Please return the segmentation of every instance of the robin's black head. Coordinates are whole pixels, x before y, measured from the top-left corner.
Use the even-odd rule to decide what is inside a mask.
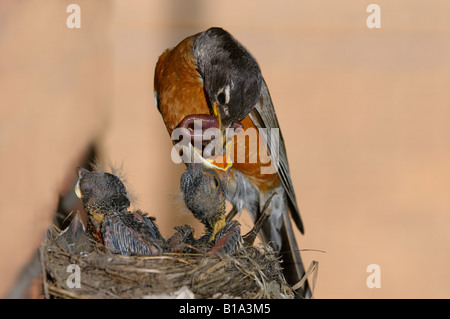
[[[211,113],[217,116],[220,115],[221,129],[225,129],[240,121],[250,113],[259,98],[262,80],[262,76],[258,65],[256,61],[246,49],[239,43],[226,31],[220,28],[211,28],[206,31],[201,33],[196,36],[193,46],[193,53],[197,68],[199,73],[203,79],[204,87]]]
[[[78,168],[77,171],[79,178],[75,190],[76,194],[83,202],[84,207],[88,211],[102,211],[106,212],[112,210],[122,210],[127,208],[131,205],[124,185],[117,176],[104,172],[91,172],[83,168]]]
[[[186,204],[189,209],[197,219],[207,226],[213,226],[218,219],[225,213],[225,202],[226,182],[221,180],[218,174],[213,170],[207,168],[201,164],[196,163],[188,165],[187,170],[182,174],[180,183],[181,189],[184,195],[184,199]]]

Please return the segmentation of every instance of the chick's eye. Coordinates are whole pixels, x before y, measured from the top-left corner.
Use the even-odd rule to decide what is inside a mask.
[[[221,104],[225,104],[226,102],[226,96],[224,92],[220,92],[217,96],[217,101]]]

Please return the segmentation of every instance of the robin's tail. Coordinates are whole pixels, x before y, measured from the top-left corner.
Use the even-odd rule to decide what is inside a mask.
[[[228,187],[227,198],[233,205],[233,210],[227,215],[227,221],[230,221],[236,213],[240,212],[245,207],[250,214],[255,224],[264,215],[269,215],[263,224],[259,233],[261,240],[265,243],[269,245],[276,251],[281,253],[283,272],[288,284],[293,286],[299,283],[305,275],[305,269],[302,262],[289,215],[289,207],[286,193],[282,185],[273,189],[268,192],[262,192],[255,188],[250,182],[247,177],[238,171],[234,171],[234,179],[230,179]],[[306,279],[303,286],[298,289],[296,297],[301,298],[311,298],[312,294]]]
[[[294,286],[302,280],[305,275],[305,270],[295,236],[293,230],[291,221],[289,214],[287,202],[282,190],[277,190],[278,196],[274,196],[266,199],[271,201],[269,208],[271,210],[269,218],[264,224],[262,228],[262,240],[270,245],[274,250],[279,252],[282,261],[283,273],[289,286]],[[312,294],[307,280],[304,280],[304,284],[300,288],[296,290],[296,298],[311,298]]]
[[[288,212],[286,210],[282,215],[283,223],[280,231],[281,237],[281,244],[280,253],[282,260],[283,273],[288,283],[292,286],[301,281],[305,274],[305,269],[301,258],[300,253],[294,234]],[[295,291],[296,298],[306,298],[308,299],[312,297],[312,293],[307,280],[305,280],[303,285]]]

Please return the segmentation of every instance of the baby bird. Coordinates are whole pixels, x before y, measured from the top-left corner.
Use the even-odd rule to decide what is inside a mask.
[[[236,221],[226,222],[226,208],[225,204],[226,184],[226,180],[221,180],[217,172],[207,168],[199,163],[191,163],[181,177],[180,184],[186,205],[193,215],[205,225],[205,235],[197,241],[197,247],[206,246],[209,254],[219,253],[220,254],[226,254],[234,252],[237,248],[241,241],[240,224]]]
[[[87,231],[94,240],[119,253],[125,255],[158,255],[162,253],[162,248],[164,245],[164,240],[154,222],[154,218],[150,217],[139,211],[132,212],[128,211],[130,205],[130,201],[125,187],[121,180],[116,176],[109,173],[98,171],[89,171],[83,168],[77,168],[78,178],[79,176],[75,190],[76,194],[82,201],[87,214],[88,214]]]

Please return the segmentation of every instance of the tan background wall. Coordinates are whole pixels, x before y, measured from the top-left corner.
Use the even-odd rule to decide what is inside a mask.
[[[172,226],[191,221],[177,195],[182,166],[171,163],[169,138],[153,100],[153,70],[159,54],[187,36],[213,26],[222,26],[244,44],[257,58],[270,90],[286,142],[293,180],[307,233],[298,237],[301,248],[323,250],[302,252],[306,263],[320,261],[316,294],[317,298],[415,298],[450,297],[450,89],[450,3],[446,1],[335,1],[331,0],[279,1],[73,1],[81,6],[82,28],[70,30],[66,26],[68,1],[0,1],[0,296],[8,294],[22,268],[32,256],[55,212],[59,195],[69,191],[78,165],[92,143],[99,148],[101,158],[123,166],[132,189],[139,199],[138,206],[156,217],[163,233],[170,236]],[[381,6],[381,29],[368,29],[366,6],[375,2]],[[373,262],[381,266],[381,289],[368,289],[366,267]]]

